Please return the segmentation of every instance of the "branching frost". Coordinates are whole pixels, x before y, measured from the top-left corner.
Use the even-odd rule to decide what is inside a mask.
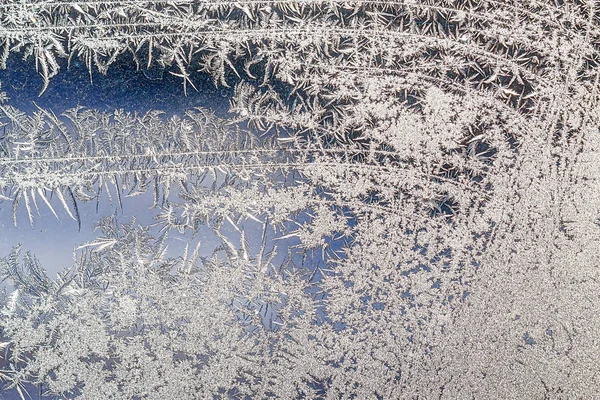
[[[468,0],[374,1],[8,1],[0,5],[1,66],[11,57],[30,59],[40,75],[41,95],[66,63],[78,59],[88,67],[91,79],[124,57],[132,57],[140,69],[163,68],[182,79],[184,93],[196,89],[192,71],[210,73],[216,86],[236,86],[226,122],[203,109],[188,110],[184,116],[169,118],[158,112],[136,115],[79,108],[58,116],[45,108],[26,115],[3,98],[0,107],[0,200],[13,203],[14,217],[24,212],[33,226],[38,213],[66,214],[81,222],[77,204],[100,200],[105,192],[118,204],[122,197],[153,192],[159,238],[152,238],[148,228],[107,219],[98,222],[103,236],[76,249],[77,263],[54,282],[46,277],[37,259],[16,249],[1,262],[2,272],[18,289],[5,299],[1,325],[5,355],[0,378],[21,391],[25,382],[39,384],[48,394],[92,399],[237,398],[436,398],[527,399],[594,398],[600,391],[599,307],[600,229],[598,71],[600,23],[597,1],[472,1]],[[221,241],[210,257],[199,257],[201,245],[190,244],[181,258],[167,259],[164,246],[171,231],[196,233],[207,228]]]

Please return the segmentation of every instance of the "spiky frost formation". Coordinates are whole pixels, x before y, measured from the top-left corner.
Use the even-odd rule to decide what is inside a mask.
[[[164,205],[159,217],[166,229],[198,230],[198,222],[215,224],[229,258],[248,260],[244,234],[235,245],[220,232],[223,221],[239,226],[256,219],[265,226],[256,262],[264,261],[265,240],[295,240],[298,244],[285,268],[265,268],[252,272],[274,308],[283,310],[292,292],[299,303],[277,327],[259,326],[240,346],[265,335],[278,343],[295,343],[292,352],[272,344],[262,347],[249,367],[245,348],[231,352],[232,364],[222,368],[215,351],[203,361],[212,368],[210,384],[191,377],[173,394],[194,396],[194,389],[223,396],[362,398],[593,398],[600,390],[598,334],[598,269],[600,253],[598,167],[598,3],[594,1],[404,1],[78,2],[16,2],[0,5],[0,41],[4,46],[4,61],[14,53],[33,59],[42,78],[42,93],[60,69],[60,59],[81,58],[92,74],[105,71],[120,57],[133,57],[140,68],[161,67],[182,78],[185,92],[194,86],[191,71],[199,69],[212,75],[216,85],[236,85],[231,105],[232,123],[244,123],[256,134],[275,135],[274,141],[258,140],[249,148],[237,142],[226,156],[239,157],[229,165],[241,174],[217,189],[188,183],[196,160],[174,158],[181,171],[180,203]],[[39,184],[18,174],[42,156],[10,137],[0,167],[8,171],[1,186],[7,198],[23,198],[31,216],[30,198],[40,194]],[[170,149],[158,142],[139,158],[158,163],[145,174],[165,184],[160,168],[188,143],[175,141]],[[319,270],[302,270],[302,253],[320,255],[325,264]],[[130,157],[107,166],[123,176],[135,176]],[[18,127],[33,120],[7,114],[14,132],[47,132]],[[151,398],[158,392],[143,394],[126,385],[112,389],[114,393]],[[75,382],[83,391],[102,386],[91,374]],[[151,125],[180,133],[180,127],[153,118]],[[229,321],[237,306],[233,299],[217,322]],[[32,356],[27,364],[33,374],[41,361]],[[75,155],[88,158],[90,149],[71,148]],[[244,322],[238,319],[230,326],[243,332]],[[272,293],[268,288],[276,275],[281,277]],[[51,189],[72,187],[64,181]],[[224,340],[230,351],[238,342]],[[37,117],[49,123],[47,112]],[[143,375],[149,383],[159,378]]]

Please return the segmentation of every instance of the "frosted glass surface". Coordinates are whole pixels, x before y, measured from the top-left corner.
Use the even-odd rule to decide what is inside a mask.
[[[19,0],[0,3],[0,397],[15,399],[595,399],[600,391],[600,271],[600,145],[599,70],[600,16],[597,1],[562,0],[260,1],[93,1]]]

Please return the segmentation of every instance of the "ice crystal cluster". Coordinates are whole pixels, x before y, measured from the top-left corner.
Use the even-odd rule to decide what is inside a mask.
[[[182,96],[195,89],[194,72],[209,73],[217,87],[234,87],[228,118],[222,120],[206,109],[181,110],[180,116],[168,117],[158,111],[141,115],[80,108],[58,115],[48,108],[25,114],[4,98],[0,106],[0,199],[34,223],[39,212],[82,221],[80,204],[99,201],[107,192],[117,204],[124,197],[148,192],[157,221],[153,228],[101,218],[98,238],[77,248],[75,264],[51,281],[35,257],[16,248],[0,262],[1,272],[17,289],[5,297],[0,324],[3,356],[0,374],[6,389],[24,393],[33,383],[43,395],[83,399],[317,399],[594,399],[600,392],[600,142],[599,83],[600,3],[593,0],[239,0],[106,1],[10,0],[0,4],[0,66],[13,56],[27,59],[39,72],[41,96],[57,74],[69,74],[64,66],[77,60],[88,67],[91,79],[123,58],[133,59],[140,69],[161,68],[182,79]],[[169,233],[212,231],[220,241],[208,257],[200,256],[203,244],[188,246],[179,258],[165,256]]]

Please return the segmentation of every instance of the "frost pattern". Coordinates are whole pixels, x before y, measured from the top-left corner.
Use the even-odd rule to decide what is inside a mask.
[[[21,390],[23,382],[37,383],[50,394],[83,398],[524,398],[593,398],[600,390],[598,266],[600,262],[598,64],[599,14],[597,1],[334,1],[157,1],[151,2],[16,1],[0,5],[0,62],[16,55],[33,59],[42,80],[42,94],[60,69],[60,59],[81,59],[93,73],[103,73],[120,57],[132,57],[140,68],[164,67],[182,79],[184,93],[195,88],[190,70],[209,72],[218,86],[235,85],[231,120],[221,121],[203,109],[169,120],[155,112],[143,116],[75,109],[60,117],[45,109],[28,116],[3,102],[0,117],[6,130],[0,142],[0,199],[13,202],[15,214],[24,208],[33,225],[36,213],[63,210],[79,221],[78,202],[96,200],[103,189],[119,197],[153,190],[161,236],[153,239],[146,228],[100,220],[103,237],[84,245],[73,270],[50,282],[33,256],[26,254],[20,263],[18,249],[2,260],[2,270],[19,288],[6,301],[1,326],[6,354],[0,377]],[[210,258],[200,259],[192,248],[178,259],[165,259],[163,245],[170,231],[196,231],[206,225],[223,241]],[[246,233],[245,222],[260,223],[263,235]],[[178,185],[178,202],[169,201],[169,190]],[[225,225],[237,231],[234,239],[225,234]],[[287,253],[286,262],[275,262],[277,253]]]

